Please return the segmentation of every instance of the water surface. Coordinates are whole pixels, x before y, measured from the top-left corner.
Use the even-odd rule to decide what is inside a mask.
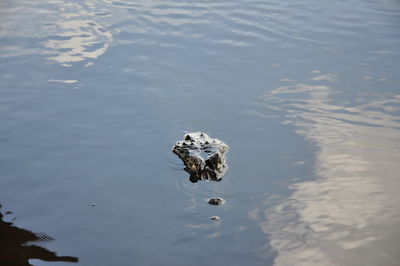
[[[397,0],[301,1],[207,1],[92,1],[6,1],[0,3],[0,201],[3,213],[13,211],[2,220],[18,228],[45,233],[55,240],[35,244],[58,255],[79,258],[78,265],[399,265],[400,221],[399,199],[400,115],[399,73],[400,65],[400,6]],[[228,162],[229,168],[222,182],[190,182],[181,162],[170,150],[185,132],[202,131],[229,144]],[[223,197],[227,204],[211,207],[206,200],[212,197]],[[30,259],[32,265],[54,265],[42,260]],[[222,218],[220,222],[209,220],[214,214]]]

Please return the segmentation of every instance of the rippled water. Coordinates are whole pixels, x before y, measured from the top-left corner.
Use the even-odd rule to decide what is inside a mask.
[[[5,1],[0,2],[0,212],[0,264],[10,263],[4,253],[11,248],[34,265],[53,265],[48,257],[24,251],[56,252],[59,260],[79,261],[81,265],[397,265],[400,260],[400,198],[399,194],[400,128],[400,4],[397,0],[299,1],[118,1],[104,0],[90,1]],[[229,144],[228,162],[229,169],[221,182],[190,183],[181,161],[170,151],[185,132],[202,131]],[[212,197],[223,197],[227,204],[211,207],[206,201]],[[25,240],[13,241],[12,233],[30,232]],[[31,232],[41,232],[49,237],[43,242],[28,242],[41,239]],[[210,221],[213,215],[221,216],[221,221]]]

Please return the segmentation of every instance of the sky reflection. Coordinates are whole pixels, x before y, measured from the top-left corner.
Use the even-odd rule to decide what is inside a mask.
[[[42,54],[49,54],[48,59],[56,62],[65,64],[67,66],[71,63],[83,61],[87,59],[95,59],[105,53],[108,48],[113,37],[112,34],[95,21],[95,17],[98,12],[94,4],[84,6],[77,3],[68,2],[55,0],[51,2],[59,6],[59,12],[58,19],[52,23],[48,23],[46,27],[49,32],[54,32],[54,35],[49,37],[43,44],[46,49]]]
[[[29,2],[26,1],[5,3],[2,7],[2,13],[0,33],[0,38],[3,38],[0,47],[0,51],[3,57],[23,56],[31,54],[41,54],[45,55],[47,60],[58,63],[69,67],[74,63],[86,60],[92,60],[97,58],[105,53],[109,47],[113,37],[104,22],[104,18],[110,15],[104,9],[97,6],[94,2],[88,1],[81,3],[62,0],[47,1],[45,5],[37,1]]]
[[[273,102],[288,114],[286,123],[294,124],[298,132],[317,147],[316,161],[314,168],[316,180],[296,183],[291,186],[292,195],[272,209],[264,212],[266,220],[262,223],[263,231],[271,237],[270,245],[278,252],[274,265],[398,265],[400,250],[398,246],[400,222],[400,212],[398,207],[400,199],[397,189],[400,185],[398,177],[400,156],[400,123],[396,114],[400,108],[400,95],[387,95],[363,105],[347,107],[333,104],[330,99],[335,92],[330,86],[322,85],[297,84],[292,86],[282,86],[266,94],[264,100],[268,103]],[[317,76],[309,79],[315,81],[335,82],[337,75],[314,72]]]

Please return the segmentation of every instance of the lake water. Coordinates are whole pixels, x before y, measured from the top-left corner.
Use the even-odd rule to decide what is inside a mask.
[[[202,1],[164,0],[145,1],[99,0],[76,1],[58,0],[18,1],[4,0],[0,3],[0,210],[0,265],[56,265],[45,260],[61,261],[57,265],[107,266],[112,265],[305,265],[399,265],[400,251],[400,2],[396,0],[282,0]],[[221,182],[190,182],[181,162],[170,150],[188,132],[202,131],[229,144],[228,169]],[[223,197],[227,204],[212,207],[206,201],[212,197]],[[19,243],[14,235],[29,233]],[[219,216],[221,221],[210,221],[213,215]],[[58,257],[43,254],[55,251]],[[45,241],[31,242],[36,237]]]

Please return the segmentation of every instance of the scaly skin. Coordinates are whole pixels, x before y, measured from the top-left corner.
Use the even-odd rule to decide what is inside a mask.
[[[185,166],[184,170],[190,174],[190,181],[194,183],[200,180],[204,180],[221,181],[223,176],[227,169],[226,158],[226,154],[229,148],[225,143],[217,139],[210,138],[207,134],[200,132],[190,133],[185,135],[183,141],[178,141],[173,148],[173,152],[182,160]]]

